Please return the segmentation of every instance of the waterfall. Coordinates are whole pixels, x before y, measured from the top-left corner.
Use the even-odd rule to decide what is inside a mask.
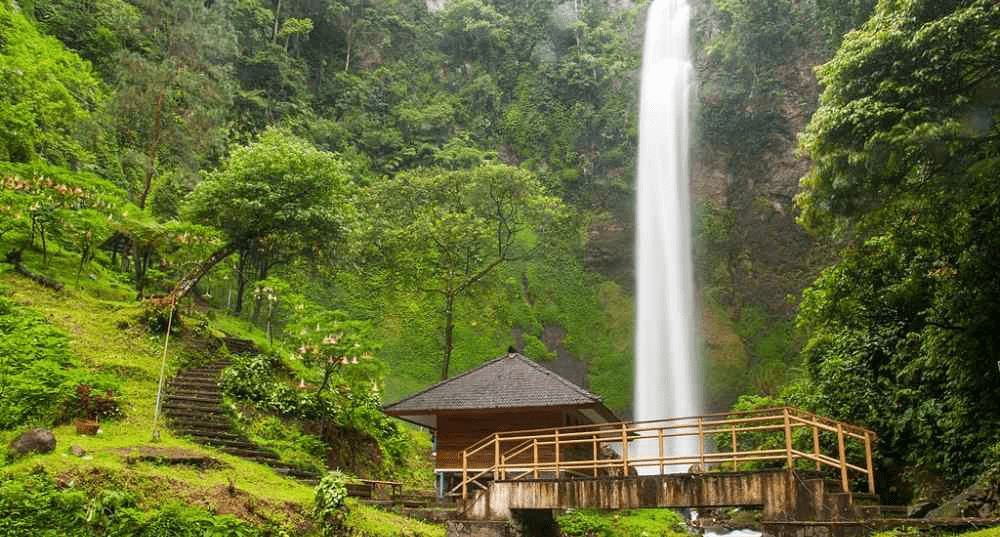
[[[655,0],[649,7],[643,53],[639,124],[640,130],[636,215],[637,307],[635,358],[634,418],[639,421],[681,416],[694,416],[701,413],[701,380],[696,356],[689,189],[689,143],[690,101],[694,78],[688,51],[690,8],[685,0]],[[668,441],[666,455],[696,455],[698,451],[697,437],[683,437]],[[638,456],[657,457],[657,448],[653,442],[638,441]],[[670,471],[686,471],[686,467],[673,467]]]

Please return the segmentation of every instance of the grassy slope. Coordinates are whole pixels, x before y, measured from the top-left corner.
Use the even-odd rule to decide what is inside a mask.
[[[101,434],[92,437],[77,435],[71,425],[58,426],[53,430],[58,442],[56,452],[21,459],[3,470],[17,474],[41,466],[54,475],[76,476],[99,475],[109,485],[137,489],[149,505],[176,499],[218,511],[223,501],[219,492],[232,483],[247,495],[261,516],[249,516],[250,521],[270,520],[286,525],[304,524],[313,499],[313,489],[297,481],[281,477],[270,469],[175,437],[162,426],[160,442],[151,442],[157,385],[164,344],[163,338],[149,335],[140,327],[119,328],[120,323],[133,321],[141,307],[126,299],[130,292],[111,275],[93,266],[82,281],[87,290],[70,284],[63,292],[55,292],[37,285],[14,273],[7,264],[0,267],[0,284],[16,302],[40,312],[56,326],[67,332],[72,340],[72,350],[88,368],[110,371],[123,378],[126,418],[103,424]],[[127,453],[146,444],[161,448],[179,448],[205,454],[223,462],[228,466],[214,470],[127,462]],[[394,534],[402,527],[415,534],[442,535],[441,528],[355,505],[349,524],[367,528],[367,535]],[[67,259],[57,257],[47,266],[31,266],[35,270],[51,274],[75,274]],[[167,352],[167,378],[174,373],[184,357],[175,337]],[[67,454],[71,445],[79,445],[89,454],[83,459]],[[0,440],[8,444],[18,432],[0,432]],[[228,330],[236,323],[227,323]]]

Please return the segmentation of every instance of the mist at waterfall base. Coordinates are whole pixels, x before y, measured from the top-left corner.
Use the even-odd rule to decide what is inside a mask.
[[[701,379],[696,357],[689,187],[689,162],[690,102],[694,81],[688,41],[691,8],[685,0],[655,0],[649,7],[643,52],[639,122],[640,130],[636,212],[637,308],[635,351],[634,420],[642,421],[701,414]],[[665,456],[696,455],[699,451],[697,437],[688,436],[666,440]],[[655,439],[633,441],[630,458],[657,458],[660,452]],[[659,473],[659,467],[638,466],[639,474]],[[687,465],[670,465],[667,472],[687,472]]]

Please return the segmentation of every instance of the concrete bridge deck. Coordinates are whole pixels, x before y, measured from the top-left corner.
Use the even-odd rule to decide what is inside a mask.
[[[826,480],[812,473],[776,469],[759,471],[614,477],[582,479],[498,481],[466,501],[462,510],[465,518],[473,520],[507,520],[518,510],[561,510],[573,508],[588,508],[606,510],[650,508],[677,508],[754,507],[763,509],[764,520],[844,520],[856,518],[859,514],[853,507],[853,495],[839,490],[837,483]]]

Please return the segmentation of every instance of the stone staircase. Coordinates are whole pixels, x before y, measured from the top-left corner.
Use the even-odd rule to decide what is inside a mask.
[[[882,516],[882,508],[876,495],[854,492],[844,492],[840,482],[809,472],[799,472],[795,473],[799,497],[796,519],[801,520],[834,521],[850,521]]]
[[[280,474],[312,483],[318,482],[319,476],[315,473],[297,468],[284,462],[272,451],[257,445],[238,432],[223,408],[220,381],[221,372],[228,365],[229,361],[219,361],[203,366],[183,369],[168,383],[166,399],[161,406],[175,435],[189,437],[196,443],[213,447],[227,453],[269,466]]]

